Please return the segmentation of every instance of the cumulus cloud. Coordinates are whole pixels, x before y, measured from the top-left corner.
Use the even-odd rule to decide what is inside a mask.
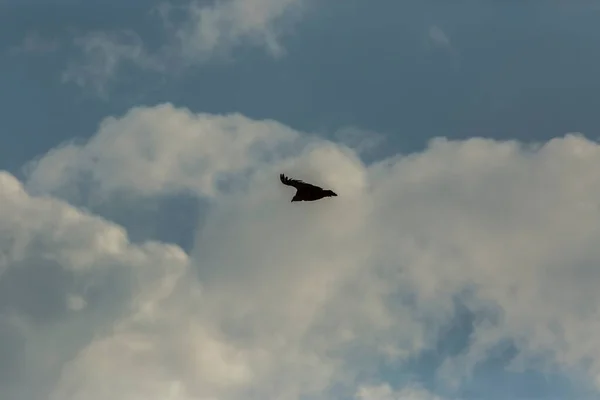
[[[78,194],[85,189],[86,176],[91,185],[86,192],[100,196],[109,193],[125,191],[146,195],[157,195],[174,191],[190,191],[201,196],[212,197],[218,193],[220,181],[235,180],[236,176],[269,163],[274,158],[291,154],[303,139],[298,133],[274,121],[253,121],[239,114],[221,116],[204,114],[196,115],[185,109],[175,109],[172,105],[166,104],[153,108],[134,108],[121,118],[107,118],[102,122],[98,132],[91,140],[83,145],[69,143],[52,151],[32,165],[28,183],[29,188],[36,192],[72,191],[79,188]],[[84,184],[72,186],[73,182],[81,182]]]
[[[61,146],[31,164],[24,184],[5,172],[1,176],[2,269],[1,282],[13,275],[11,287],[22,288],[4,299],[7,327],[29,344],[12,359],[22,360],[21,383],[11,394],[42,386],[55,400],[104,399],[258,399],[341,398],[343,393],[362,399],[439,399],[416,381],[400,387],[389,382],[373,385],[378,365],[400,366],[432,347],[455,317],[456,298],[474,314],[474,328],[465,348],[445,359],[437,375],[442,382],[460,382],[501,343],[509,340],[518,350],[510,368],[542,367],[568,373],[577,371],[600,388],[600,344],[597,337],[600,272],[600,227],[600,145],[574,133],[536,146],[477,138],[461,141],[434,139],[424,151],[365,164],[352,148],[298,132],[272,121],[254,121],[239,115],[196,114],[167,105],[134,109],[121,117],[105,119],[89,142]],[[122,227],[70,205],[112,201],[113,197],[127,192],[133,208],[137,197],[158,196],[167,192],[185,192],[208,201],[206,218],[198,227],[191,252],[156,240],[133,244]],[[332,186],[340,197],[311,204],[289,204],[289,188],[278,183],[278,172]],[[19,298],[35,275],[46,276],[45,299],[54,299],[52,319]],[[18,274],[25,268],[29,281]]]
[[[0,360],[0,379],[3,395],[10,399],[44,399],[52,390],[52,385],[60,371],[60,366],[74,356],[97,336],[109,335],[115,321],[134,316],[138,309],[151,311],[152,299],[161,295],[160,290],[187,270],[188,257],[179,247],[167,244],[147,242],[139,246],[131,245],[123,228],[99,217],[91,215],[53,198],[30,196],[17,179],[5,172],[0,172],[0,195],[3,207],[0,213],[0,329],[2,333],[1,354],[6,355],[9,348],[15,348]]]
[[[106,96],[110,84],[121,69],[127,65],[149,71],[160,72],[178,71],[188,66],[204,63],[212,59],[226,57],[236,48],[241,45],[252,45],[265,49],[271,56],[280,57],[285,51],[280,39],[300,13],[304,0],[217,0],[208,2],[193,0],[183,7],[177,7],[165,2],[154,8],[162,23],[164,37],[161,45],[150,47],[142,41],[138,34],[130,30],[115,32],[92,32],[75,40],[75,45],[81,49],[81,56],[71,62],[63,75],[63,81],[94,89],[102,96]]]

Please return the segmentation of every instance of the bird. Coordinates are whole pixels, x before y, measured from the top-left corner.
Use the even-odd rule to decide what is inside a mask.
[[[300,180],[288,178],[284,174],[280,174],[280,179],[283,184],[289,186],[295,187],[297,190],[295,194],[291,200],[291,202],[304,201],[315,201],[321,199],[325,197],[330,197],[337,196],[337,194],[331,190],[322,188],[308,183],[306,183]]]

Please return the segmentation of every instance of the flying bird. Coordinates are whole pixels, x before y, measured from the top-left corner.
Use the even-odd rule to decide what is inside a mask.
[[[287,178],[284,174],[280,174],[280,179],[283,184],[290,186],[295,187],[297,190],[291,202],[300,201],[315,201],[327,197],[337,196],[337,194],[331,190],[326,189],[310,184],[304,182],[300,180],[293,179]]]

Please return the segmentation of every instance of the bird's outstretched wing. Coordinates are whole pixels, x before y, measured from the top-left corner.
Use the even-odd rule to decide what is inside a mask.
[[[310,184],[307,183],[300,180],[288,178],[284,174],[280,174],[280,179],[283,184],[294,187],[299,190],[304,189],[314,188],[317,189],[321,189],[320,187]]]

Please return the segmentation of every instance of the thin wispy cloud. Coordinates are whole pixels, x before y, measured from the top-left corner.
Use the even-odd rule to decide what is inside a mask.
[[[436,26],[430,26],[428,33],[429,39],[435,44],[442,47],[450,48],[451,46],[450,40],[444,31],[440,27]]]
[[[165,67],[162,61],[153,54],[148,53],[141,38],[134,31],[121,31],[119,32],[94,32],[75,39],[74,44],[81,52],[80,58],[75,61],[71,61],[62,75],[62,82],[72,82],[82,87],[89,87],[102,97],[107,98],[110,84],[123,67],[128,65],[152,71],[163,71]]]
[[[455,68],[459,68],[459,54],[448,35],[441,27],[434,25],[429,27],[427,34],[428,47],[444,51],[452,58]]]
[[[21,43],[15,46],[11,47],[10,52],[14,54],[29,54],[31,55],[51,53],[57,51],[60,47],[60,43],[58,39],[54,38],[50,38],[35,31],[26,34]]]
[[[163,43],[155,50],[151,50],[136,33],[130,30],[115,32],[92,32],[76,39],[75,44],[81,51],[81,56],[72,61],[63,75],[63,82],[72,82],[82,87],[91,87],[104,97],[107,93],[111,83],[122,66],[130,65],[143,70],[158,72],[172,72],[194,65],[201,64],[215,58],[229,57],[238,46],[247,45],[265,49],[271,56],[280,57],[285,51],[281,39],[298,16],[305,0],[221,0],[213,2],[192,1],[185,6],[176,8],[168,3],[161,3],[153,9],[163,27]]]

